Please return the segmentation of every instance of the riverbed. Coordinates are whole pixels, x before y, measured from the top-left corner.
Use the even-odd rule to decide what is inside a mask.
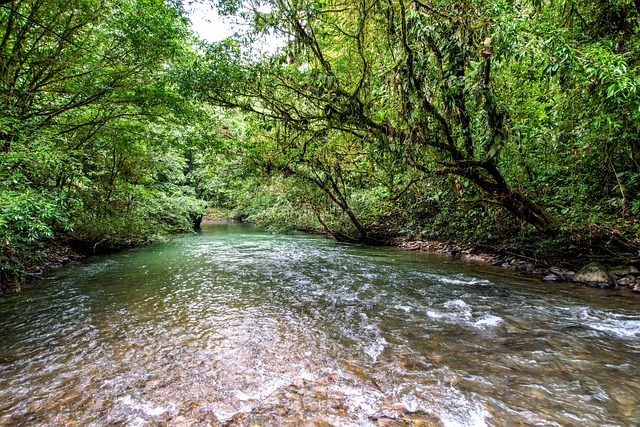
[[[23,292],[0,299],[0,426],[407,426],[640,426],[640,298],[612,291],[584,288],[569,284],[549,284],[504,274],[501,270],[430,254],[344,244],[305,234],[278,235],[240,224],[208,224],[198,233],[165,243],[94,258],[55,272]]]

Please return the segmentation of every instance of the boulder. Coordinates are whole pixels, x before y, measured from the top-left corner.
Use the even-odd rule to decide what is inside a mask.
[[[635,284],[636,280],[631,276],[625,276],[617,280],[619,286],[631,286]]]
[[[495,266],[500,266],[505,262],[502,258],[498,257],[497,257],[492,261],[492,265]]]
[[[583,283],[596,285],[603,284],[611,284],[611,280],[605,268],[601,264],[597,263],[590,263],[578,271],[574,276],[573,281]]]
[[[632,266],[622,266],[624,267],[619,267],[613,268],[610,272],[611,275],[616,275],[614,276],[622,277],[632,275],[636,275],[638,274],[638,270],[636,267]]]
[[[576,272],[565,269],[556,267],[552,267],[549,270],[552,274],[556,275],[560,280],[565,281],[573,281],[576,274]]]

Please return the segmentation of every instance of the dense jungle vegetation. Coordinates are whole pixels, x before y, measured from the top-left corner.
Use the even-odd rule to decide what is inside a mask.
[[[383,243],[396,236],[478,243],[490,246],[513,245],[530,256],[638,257],[640,226],[640,0],[314,0],[222,0],[210,3],[221,14],[244,24],[238,35],[213,44],[198,40],[190,29],[186,5],[177,0],[0,0],[0,282],[20,281],[29,267],[38,265],[54,242],[69,244],[93,252],[138,244],[191,228],[206,209],[285,229],[318,230],[345,241]],[[256,41],[267,34],[277,36],[282,45],[276,52],[261,50]]]

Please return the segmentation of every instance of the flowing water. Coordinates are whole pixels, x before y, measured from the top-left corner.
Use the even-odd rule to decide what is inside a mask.
[[[24,292],[0,299],[0,426],[468,426],[640,426],[640,298],[615,292],[548,284],[501,275],[501,271],[426,254],[346,245],[307,235],[272,235],[249,227],[234,224],[209,226],[201,233],[170,242],[98,258],[61,270]]]

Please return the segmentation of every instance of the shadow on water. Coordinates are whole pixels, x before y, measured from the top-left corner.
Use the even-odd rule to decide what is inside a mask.
[[[543,425],[548,426],[634,426],[640,424],[640,304],[637,298],[617,298],[612,292],[541,283],[507,276],[494,269],[427,254],[338,244],[323,238],[299,234],[274,235],[240,224],[203,225],[203,231],[171,242],[98,258],[57,272],[36,287],[0,301],[0,425],[47,426],[51,425],[214,426],[374,426],[378,425],[461,426]]]

